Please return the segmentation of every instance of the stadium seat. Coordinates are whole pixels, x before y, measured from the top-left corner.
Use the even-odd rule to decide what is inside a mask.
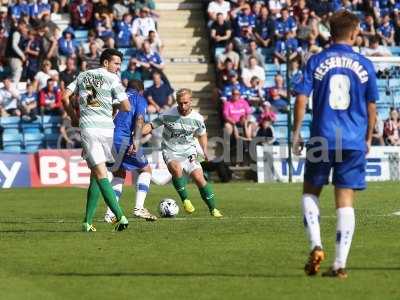
[[[43,148],[44,135],[41,133],[25,133],[24,136],[24,146],[25,152],[29,152],[30,153],[35,152],[41,148]]]
[[[311,124],[312,119],[312,115],[310,113],[306,113],[304,116],[303,123]]]
[[[389,51],[390,50],[393,55],[398,56],[400,55],[400,47],[396,46],[391,46],[393,47],[388,47]]]
[[[275,136],[279,143],[283,143],[282,142],[286,143],[287,141],[288,133],[288,129],[286,125],[284,126],[274,126],[274,128]]]
[[[137,52],[137,49],[135,48],[118,48],[118,52],[119,51],[124,55],[124,59],[127,58],[128,60],[132,57],[136,56]]]
[[[223,53],[225,48],[223,47],[217,47],[215,50],[214,56],[216,59],[217,61],[218,56],[219,56]]]
[[[57,116],[43,116],[42,119],[42,124],[43,132],[46,134],[57,133],[59,132],[59,128],[61,124],[62,120],[61,117]]]
[[[145,90],[149,88],[153,85],[153,80],[145,80],[143,81],[144,87]]]
[[[53,133],[49,134],[46,134],[45,137],[45,142],[46,148],[55,149],[59,148],[58,142],[60,135],[59,133]]]
[[[3,147],[3,151],[8,152],[21,152],[22,139],[22,135],[19,133],[3,133],[2,138]]]
[[[308,126],[303,126],[301,129],[300,133],[302,138],[306,141],[310,138],[310,127]]]
[[[83,43],[87,41],[88,39],[88,31],[86,30],[77,30],[75,31],[74,32],[75,38],[78,42]]]
[[[287,126],[288,120],[288,115],[284,113],[278,113],[277,116],[277,120],[276,118],[275,124],[278,126]]]
[[[21,122],[21,128],[23,133],[41,133],[41,121],[42,120],[38,119],[32,122]]]
[[[2,127],[4,129],[16,129],[18,130],[20,126],[20,117],[1,117],[0,120],[0,127]]]

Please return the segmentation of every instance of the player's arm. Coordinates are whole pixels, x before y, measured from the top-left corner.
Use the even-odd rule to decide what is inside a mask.
[[[123,112],[129,112],[131,110],[131,106],[129,101],[130,100],[126,99],[122,101],[121,101],[118,106],[118,110],[122,111]]]
[[[79,126],[79,119],[74,108],[70,99],[74,94],[73,90],[74,91],[76,87],[76,82],[74,81],[65,89],[63,93],[62,100],[63,106],[68,115],[71,119],[71,124],[74,128]]]
[[[128,151],[129,154],[131,154],[137,151],[138,151],[143,133],[144,123],[144,116],[142,113],[135,118],[135,129],[133,137],[133,142]]]
[[[376,103],[379,99],[379,93],[377,85],[377,80],[372,63],[371,62],[368,68],[369,79],[368,79],[366,91],[367,108],[368,112],[368,123],[366,139],[367,153],[369,152],[372,142],[373,129],[374,129],[376,121]]]
[[[127,112],[131,111],[131,107],[127,94],[125,93],[125,89],[120,81],[118,77],[116,77],[116,79],[113,83],[111,87],[111,92],[116,105],[117,109],[123,112]],[[113,108],[113,112],[114,114],[114,110]]]
[[[204,155],[204,158],[207,162],[208,160],[208,150],[207,152],[208,146],[208,140],[207,133],[205,133],[197,137],[199,142],[199,144],[202,150]]]
[[[155,129],[163,125],[163,115],[160,115],[160,116],[149,123],[144,124],[144,125],[141,132],[142,132],[142,136],[143,136],[147,135],[151,133],[153,129]]]

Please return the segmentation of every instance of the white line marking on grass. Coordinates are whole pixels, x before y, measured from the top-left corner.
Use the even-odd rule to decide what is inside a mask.
[[[400,216],[400,211],[392,213],[393,215]]]

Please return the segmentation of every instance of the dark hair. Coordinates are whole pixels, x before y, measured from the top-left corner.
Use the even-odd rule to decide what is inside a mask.
[[[107,60],[108,61],[110,61],[111,60],[113,56],[118,56],[119,58],[120,56],[121,62],[123,58],[123,54],[119,51],[115,49],[111,48],[106,48],[102,53],[100,57],[100,64],[103,65],[103,62]]]
[[[380,43],[380,39],[381,40],[379,35],[375,35],[370,38],[370,43],[372,44],[376,43]]]
[[[356,29],[359,25],[360,21],[358,17],[353,13],[349,11],[345,10],[340,10],[332,15],[330,19],[330,32],[334,40],[339,39],[346,39],[350,33]]]
[[[152,76],[157,75],[161,77],[161,73],[158,71],[153,71],[152,74]]]
[[[139,92],[144,91],[144,85],[142,81],[134,79],[128,81],[128,88],[133,89]]]

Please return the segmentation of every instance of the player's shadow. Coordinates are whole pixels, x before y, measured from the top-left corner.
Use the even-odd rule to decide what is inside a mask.
[[[163,272],[128,272],[96,273],[67,272],[69,273],[58,273],[52,274],[56,276],[77,277],[217,277],[240,278],[290,278],[305,277],[301,274],[240,274],[218,273],[185,273]]]

